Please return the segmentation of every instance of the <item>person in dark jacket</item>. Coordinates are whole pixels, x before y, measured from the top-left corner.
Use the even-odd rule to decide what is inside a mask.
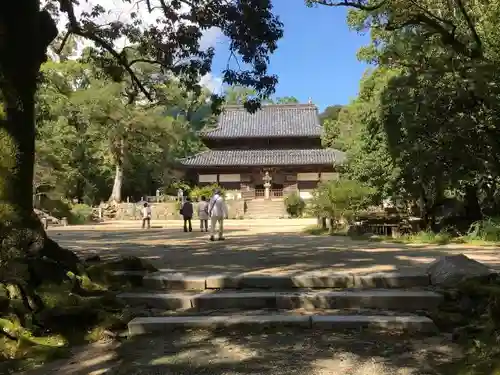
[[[189,228],[189,232],[192,232],[192,219],[194,210],[193,207],[190,197],[187,197],[185,202],[182,207],[180,212],[183,217],[184,223],[184,232],[187,232]]]

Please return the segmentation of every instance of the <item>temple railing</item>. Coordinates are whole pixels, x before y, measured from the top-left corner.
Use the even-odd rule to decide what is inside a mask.
[[[249,200],[254,199],[264,199],[265,197],[265,189],[257,189],[249,188],[249,189],[241,191],[241,195],[243,199]],[[270,194],[270,198],[282,198],[284,197],[284,193],[283,189],[270,189],[269,194]]]
[[[272,189],[270,193],[271,197],[274,198],[282,198],[284,196],[283,191],[283,189]]]
[[[255,198],[264,198],[265,196],[265,189],[254,189],[254,194]]]

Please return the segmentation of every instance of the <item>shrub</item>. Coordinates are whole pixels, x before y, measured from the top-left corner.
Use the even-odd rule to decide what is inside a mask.
[[[46,195],[42,195],[39,199],[39,204],[36,206],[41,210],[56,218],[68,217],[68,220],[71,215],[71,204],[69,201],[54,196]]]
[[[313,198],[311,202],[311,211],[315,216],[333,219],[337,224],[343,221],[348,223],[352,221],[358,213],[365,209],[370,205],[374,190],[360,182],[351,180],[340,179],[336,181],[331,181],[320,184],[313,194]]]
[[[444,245],[449,243],[453,240],[453,236],[449,233],[445,231],[440,231],[442,232],[435,233],[431,231],[420,231],[420,232],[404,237],[408,242],[413,243],[420,243],[431,244]]]
[[[199,200],[202,197],[200,196],[204,196],[208,199],[212,196],[215,189],[219,189],[220,190],[222,195],[224,196],[225,194],[225,190],[218,185],[216,184],[211,184],[213,185],[208,185],[200,187],[197,186],[190,190],[190,195],[193,201]]]
[[[294,193],[287,196],[284,201],[286,212],[292,217],[300,217],[303,215],[304,211],[306,205],[303,199],[296,193]]]
[[[500,218],[488,218],[476,222],[471,225],[467,234],[468,239],[473,240],[478,240],[492,242],[500,242]]]
[[[179,181],[174,181],[172,182],[168,185],[163,188],[163,194],[167,195],[176,196],[177,196],[178,190],[181,189],[184,191],[189,191],[190,187],[188,183],[187,183],[182,180],[177,180]]]
[[[92,207],[85,204],[76,204],[71,207],[70,215],[67,217],[70,224],[84,224],[93,221],[92,214],[93,210]]]

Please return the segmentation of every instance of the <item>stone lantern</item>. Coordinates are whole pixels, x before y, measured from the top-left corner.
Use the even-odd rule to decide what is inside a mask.
[[[272,179],[268,171],[266,171],[264,176],[263,177],[264,184],[263,184],[265,191],[264,189],[264,193],[265,199],[270,199],[270,193],[271,183]]]

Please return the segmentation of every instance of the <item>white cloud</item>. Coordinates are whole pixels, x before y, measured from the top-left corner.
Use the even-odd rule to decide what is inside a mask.
[[[213,27],[212,28],[205,30],[201,39],[200,40],[200,45],[202,49],[206,49],[210,47],[215,47],[219,41],[220,42],[223,38],[223,35],[221,30],[219,28]]]
[[[222,90],[223,83],[221,77],[214,76],[212,73],[207,74],[201,78],[200,83],[203,86],[207,88],[213,93],[220,94]]]

